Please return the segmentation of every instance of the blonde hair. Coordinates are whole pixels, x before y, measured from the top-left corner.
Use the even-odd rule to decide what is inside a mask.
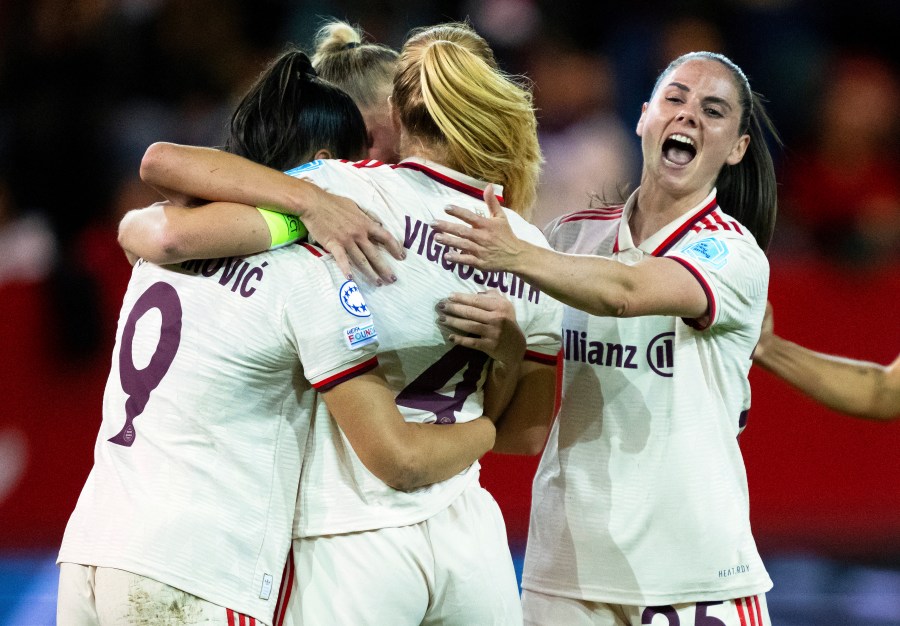
[[[341,21],[332,21],[321,27],[317,33],[315,43],[315,52],[312,58],[312,62],[319,76],[343,89],[356,103],[362,110],[385,106],[397,65],[398,53],[389,47],[372,43],[364,43],[361,31],[348,23]]]
[[[446,151],[449,166],[475,178],[502,184],[507,206],[526,217],[534,201],[542,158],[537,136],[537,124],[530,91],[499,70],[491,48],[467,23],[450,23],[413,31],[400,53],[399,67],[394,82],[393,99],[403,125],[410,135],[442,146]]]

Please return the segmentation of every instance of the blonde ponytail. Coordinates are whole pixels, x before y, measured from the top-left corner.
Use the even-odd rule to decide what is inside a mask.
[[[317,33],[315,41],[316,50],[311,60],[319,76],[343,89],[364,112],[377,107],[384,107],[390,91],[398,56],[397,52],[388,47],[378,44],[364,42],[361,31],[348,23],[340,21],[333,21],[322,26]]]
[[[354,44],[360,44],[362,40],[362,36],[359,30],[348,23],[340,21],[334,21],[325,24],[318,30],[315,39],[315,45],[316,51],[312,61],[314,65],[324,57],[344,49],[348,47],[352,48]]]
[[[502,184],[507,207],[527,216],[533,202],[542,158],[537,139],[537,125],[530,91],[500,71],[486,42],[466,24],[448,24],[419,31],[410,38],[401,53],[400,68],[394,83],[394,98],[402,122],[410,135],[439,144],[445,149],[449,166],[475,178]]]

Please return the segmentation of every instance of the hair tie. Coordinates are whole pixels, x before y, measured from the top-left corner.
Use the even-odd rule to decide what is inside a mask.
[[[344,45],[344,49],[347,50],[353,49],[359,47],[360,43],[361,42],[349,42]]]
[[[310,79],[317,78],[318,75],[315,69],[312,65],[306,65],[302,70],[298,71],[297,75],[300,79],[304,78]]]

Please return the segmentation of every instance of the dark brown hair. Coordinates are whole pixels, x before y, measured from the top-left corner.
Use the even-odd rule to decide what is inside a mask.
[[[339,88],[318,77],[308,56],[298,49],[291,47],[278,56],[260,76],[235,109],[231,119],[230,130],[224,149],[270,167],[284,171],[310,161],[319,149],[328,149],[333,157],[355,160],[365,157],[367,148],[367,132],[361,113],[352,99]]]

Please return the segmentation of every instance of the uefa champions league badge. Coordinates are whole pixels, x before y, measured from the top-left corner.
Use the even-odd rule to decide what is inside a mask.
[[[366,319],[353,326],[344,329],[344,336],[349,349],[358,349],[377,341],[377,334],[374,323],[371,317],[371,313],[357,284],[352,280],[346,280],[340,288],[340,300],[343,308],[354,317]]]
[[[724,241],[714,238],[708,238],[692,243],[681,250],[682,253],[716,269],[720,269],[726,265],[729,252],[728,248]]]
[[[357,284],[352,280],[348,280],[340,287],[340,300],[343,307],[346,311],[355,317],[362,318],[366,318],[371,317],[371,313]]]
[[[315,160],[299,166],[285,172],[288,175],[297,177],[296,176],[301,173],[315,170],[319,168],[323,165],[324,161],[322,160]]]

